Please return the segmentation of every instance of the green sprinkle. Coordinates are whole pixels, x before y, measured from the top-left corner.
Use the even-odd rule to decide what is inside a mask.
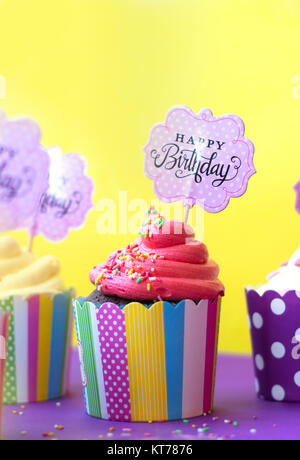
[[[238,426],[238,422],[236,421],[234,421],[233,424],[233,426],[236,426],[234,427]]]
[[[159,223],[158,227],[159,229],[163,226],[164,222],[163,221]]]
[[[204,428],[203,427],[203,432],[206,432],[210,430],[210,428],[208,427]]]
[[[189,420],[185,419],[182,421],[185,423],[189,423]]]
[[[182,430],[178,429],[176,429],[175,432],[177,434],[181,434],[182,432]]]
[[[142,281],[142,277],[139,277],[136,282],[138,284]]]

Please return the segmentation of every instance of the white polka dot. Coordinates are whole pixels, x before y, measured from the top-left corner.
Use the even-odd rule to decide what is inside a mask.
[[[273,299],[270,306],[272,311],[275,315],[281,315],[285,312],[286,306],[283,300],[278,298],[277,299]]]
[[[271,392],[273,399],[277,401],[281,401],[283,400],[285,396],[285,392],[282,386],[278,385],[274,385],[272,388]]]
[[[260,389],[259,381],[256,377],[255,380],[255,387],[256,393],[258,393]]]
[[[255,364],[258,370],[263,370],[264,368],[264,361],[262,356],[258,354],[255,357]]]
[[[274,342],[271,346],[271,352],[274,357],[278,359],[280,359],[284,357],[286,351],[284,346],[282,343],[278,342]]]
[[[295,332],[294,336],[299,343],[300,341],[300,328],[298,328]]]
[[[294,376],[294,381],[297,386],[300,387],[300,371],[298,371]]]
[[[252,317],[252,320],[253,324],[256,329],[260,329],[263,325],[263,320],[262,316],[258,313],[254,313]]]

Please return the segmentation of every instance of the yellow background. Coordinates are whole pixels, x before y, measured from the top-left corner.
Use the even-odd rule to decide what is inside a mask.
[[[223,351],[250,351],[243,286],[260,281],[298,248],[300,216],[294,210],[295,195],[292,187],[300,177],[300,99],[294,98],[292,78],[300,74],[300,2],[295,0],[5,0],[0,1],[0,72],[7,80],[7,97],[0,103],[9,116],[25,114],[37,120],[42,128],[44,146],[59,145],[64,152],[77,151],[87,158],[90,174],[96,183],[95,204],[102,198],[117,199],[119,190],[128,190],[128,198],[143,198],[149,201],[153,197],[152,182],[143,176],[143,148],[152,125],[163,120],[169,108],[177,104],[184,104],[197,111],[204,107],[210,107],[216,116],[231,112],[242,117],[246,125],[246,135],[256,144],[255,165],[258,173],[250,179],[248,191],[242,198],[232,200],[226,210],[217,215],[205,214],[205,240],[212,255],[221,265],[221,277],[227,289],[223,306],[220,345]],[[80,294],[88,294],[91,289],[88,279],[89,268],[106,258],[111,251],[127,243],[130,238],[126,235],[101,236],[95,231],[99,212],[95,210],[90,213],[83,230],[72,232],[67,240],[57,245],[52,245],[39,236],[34,247],[40,254],[53,253],[61,260],[63,277],[67,285],[74,285]],[[26,242],[26,233],[20,232],[18,236],[22,243]],[[300,95],[294,87],[294,96]]]

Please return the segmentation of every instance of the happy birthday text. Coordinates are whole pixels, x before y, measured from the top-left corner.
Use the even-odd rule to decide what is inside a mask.
[[[233,180],[237,175],[242,163],[238,156],[231,156],[228,165],[220,161],[220,152],[225,144],[225,142],[217,141],[210,139],[189,137],[183,134],[177,133],[175,141],[163,145],[160,152],[155,149],[151,150],[151,156],[154,161],[155,168],[164,168],[167,170],[175,170],[175,176],[180,179],[192,176],[197,184],[201,183],[204,176],[213,176],[216,178],[212,182],[212,187],[219,187],[225,182]],[[196,147],[192,149],[184,148],[179,144],[184,144],[198,146],[200,153]],[[202,151],[204,148],[208,150],[208,154],[203,155]],[[212,153],[210,154],[209,149]]]

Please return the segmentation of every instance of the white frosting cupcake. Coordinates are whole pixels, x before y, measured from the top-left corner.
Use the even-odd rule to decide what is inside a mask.
[[[285,263],[277,270],[269,274],[267,277],[268,282],[265,284],[260,286],[256,289],[259,294],[263,295],[265,291],[273,290],[277,292],[282,295],[289,291],[300,291],[300,246],[289,260],[289,261]]]

